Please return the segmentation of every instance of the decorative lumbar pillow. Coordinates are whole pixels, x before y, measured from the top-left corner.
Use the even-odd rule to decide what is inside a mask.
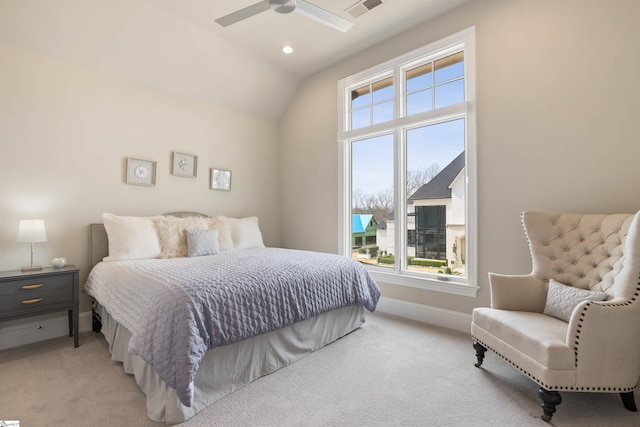
[[[208,228],[214,230],[218,230],[218,236],[220,251],[227,251],[233,249],[233,243],[231,235],[231,230],[229,222],[229,219],[221,215],[211,218],[207,218]]]
[[[102,218],[108,238],[109,246],[109,255],[102,260],[106,262],[133,259],[141,259],[156,258],[160,256],[161,251],[158,236],[153,221],[153,217],[143,217],[119,216],[108,213],[103,213]]]
[[[568,322],[575,307],[580,303],[584,301],[604,301],[607,297],[606,292],[593,291],[572,287],[550,279],[545,308],[543,313]]]
[[[228,219],[231,227],[231,235],[234,249],[244,249],[260,247],[265,247],[260,229],[259,230],[258,218],[254,216],[255,217],[251,217],[236,219]]]
[[[186,230],[187,246],[187,253],[188,257],[195,257],[200,256],[215,255],[219,253],[219,249],[218,230]]]
[[[204,230],[208,229],[208,225],[207,218],[201,217],[177,217],[167,216],[165,217],[156,217],[154,220],[160,243],[161,251],[160,258],[166,258],[187,257],[187,241],[186,230]]]

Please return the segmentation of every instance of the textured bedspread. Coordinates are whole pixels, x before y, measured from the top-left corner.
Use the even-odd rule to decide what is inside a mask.
[[[132,334],[128,351],[140,356],[154,367],[161,378],[171,387],[176,389],[180,401],[187,406],[191,405],[193,391],[191,385],[204,353],[209,349],[249,338],[337,308],[360,304],[370,311],[374,310],[380,295],[379,288],[362,265],[350,258],[331,254],[273,248],[257,248],[225,252],[212,256],[190,258],[156,259],[99,263],[91,272],[86,284],[86,291],[102,304],[118,322],[124,325]]]

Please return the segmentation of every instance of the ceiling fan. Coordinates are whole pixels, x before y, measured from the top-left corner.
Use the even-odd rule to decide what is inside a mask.
[[[338,30],[345,32],[349,30],[353,24],[352,22],[312,4],[304,0],[264,0],[215,20],[221,26],[226,27],[255,15],[271,9],[276,12],[282,14],[286,14],[294,11]]]

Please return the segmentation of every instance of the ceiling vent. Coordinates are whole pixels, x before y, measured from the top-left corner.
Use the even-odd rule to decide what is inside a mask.
[[[356,3],[345,10],[354,17],[352,18],[357,18],[365,13],[382,4],[384,2],[381,0],[366,0]]]

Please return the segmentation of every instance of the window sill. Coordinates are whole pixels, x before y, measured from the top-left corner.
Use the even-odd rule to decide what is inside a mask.
[[[367,268],[374,280],[395,285],[406,286],[426,290],[451,294],[475,298],[479,287],[474,285],[452,281],[447,281],[417,276],[409,273],[387,272],[376,269]]]

